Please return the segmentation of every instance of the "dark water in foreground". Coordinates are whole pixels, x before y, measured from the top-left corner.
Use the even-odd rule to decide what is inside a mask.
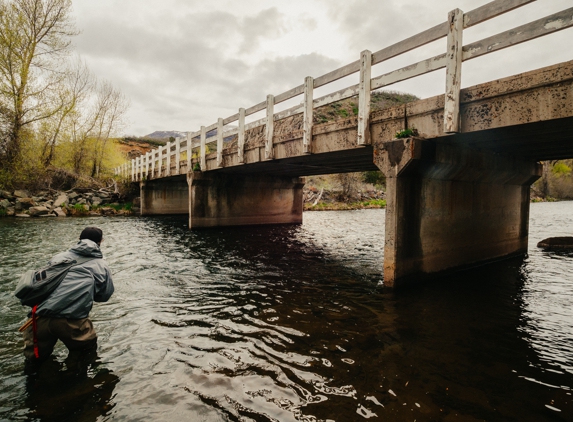
[[[302,227],[246,228],[189,232],[184,218],[104,218],[45,220],[0,219],[0,420],[85,421],[360,421],[365,419],[391,421],[573,421],[573,255],[546,253],[534,247],[543,237],[573,234],[573,202],[531,204],[530,253],[527,258],[502,262],[446,278],[416,289],[395,293],[382,288],[383,210],[305,213]],[[114,272],[116,292],[109,303],[96,305],[91,315],[100,337],[96,360],[72,362],[60,343],[53,358],[36,375],[25,375],[21,353],[22,341],[17,329],[25,319],[25,311],[11,295],[18,275],[27,268],[42,264],[53,254],[72,245],[84,225],[99,225],[105,232],[103,251]]]

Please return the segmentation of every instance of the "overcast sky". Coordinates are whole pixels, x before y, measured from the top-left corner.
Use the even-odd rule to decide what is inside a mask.
[[[489,2],[485,0],[164,0],[73,0],[76,22],[81,34],[74,39],[76,50],[98,78],[108,80],[128,97],[131,103],[125,135],[143,136],[156,130],[193,131],[236,113],[239,107],[248,107],[265,100],[267,94],[277,95],[303,82],[306,75],[316,77],[358,59],[362,50],[376,51],[445,21],[450,10],[457,8],[467,12]],[[573,59],[573,27],[463,64],[461,86],[468,86]],[[573,0],[540,0],[465,31],[464,44],[475,41],[573,6]],[[411,93],[423,98],[444,93],[445,71],[439,71],[387,88]],[[445,52],[444,39],[374,67],[373,76]],[[328,91],[357,83],[359,76],[353,75]]]

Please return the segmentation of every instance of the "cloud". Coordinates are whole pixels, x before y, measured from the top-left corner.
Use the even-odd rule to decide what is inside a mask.
[[[156,14],[153,26],[144,20],[127,21],[104,14],[93,16],[83,24],[82,34],[76,41],[77,48],[88,62],[92,70],[101,78],[110,80],[130,98],[132,105],[130,115],[134,131],[150,132],[152,128],[142,128],[152,124],[159,129],[197,130],[201,124],[209,125],[218,119],[236,113],[239,107],[247,108],[265,99],[267,94],[278,94],[304,82],[304,76],[322,74],[340,65],[337,60],[315,53],[302,54],[298,56],[282,56],[280,51],[271,51],[261,55],[262,45],[293,30],[299,22],[271,7],[243,16],[220,10],[195,11],[189,10],[175,17],[166,12]],[[310,30],[318,24],[315,19],[305,16],[303,22]]]
[[[271,8],[262,11],[252,17],[248,16],[242,19],[239,29],[243,39],[239,52],[252,52],[256,50],[261,40],[266,39],[278,38],[286,31],[286,24],[284,15],[280,13],[276,8]]]
[[[197,1],[168,0],[160,7],[154,2],[143,0],[98,0],[97,6],[91,2],[75,2],[79,11],[79,27],[84,31],[76,40],[77,49],[97,76],[109,80],[131,99],[132,132],[142,134],[159,129],[195,130],[202,124],[209,125],[218,118],[234,114],[239,107],[249,107],[264,100],[269,93],[276,95],[302,83],[305,76],[319,76],[358,58],[361,50],[376,51],[446,20],[448,11],[458,7],[467,12],[489,1],[485,0],[444,0],[439,3],[416,0],[354,0],[340,1],[324,0],[306,1],[250,0],[247,7],[242,3],[224,0]],[[548,43],[534,41],[529,47],[513,47],[495,55],[490,61],[479,59],[464,64],[462,79],[464,85],[482,82],[540,67],[549,62],[571,60],[570,49],[542,47]],[[464,41],[476,40],[570,6],[570,0],[545,0],[525,7],[464,32]],[[443,52],[445,40],[440,41],[377,66],[372,73],[383,73]],[[425,97],[443,92],[445,78],[438,73],[389,88],[400,89]],[[570,29],[553,38],[559,45],[566,45]]]

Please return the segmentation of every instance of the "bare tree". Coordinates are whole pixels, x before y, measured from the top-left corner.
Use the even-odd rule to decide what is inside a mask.
[[[99,176],[99,172],[102,164],[108,140],[123,126],[123,119],[129,105],[128,101],[122,93],[114,88],[109,82],[105,81],[100,84],[98,90],[96,107],[98,119],[97,127],[97,131],[94,135],[95,140],[93,154],[93,158],[91,176],[95,177]]]
[[[66,75],[60,88],[58,94],[58,99],[61,105],[56,113],[50,118],[46,120],[40,131],[40,135],[43,139],[42,161],[45,166],[49,166],[52,162],[54,158],[56,146],[66,128],[66,120],[74,113],[78,113],[78,109],[82,106],[93,90],[95,85],[95,79],[88,69],[84,62],[77,58],[70,68],[66,71]]]
[[[58,87],[62,81],[62,58],[70,52],[71,37],[78,34],[71,16],[71,0],[0,0],[0,111],[2,115],[2,125],[5,133],[0,142],[0,155],[5,166],[13,167],[19,158],[26,128],[38,122],[53,116],[61,110],[63,104],[58,95]]]
[[[88,97],[83,100],[82,104],[76,104],[75,110],[67,115],[66,126],[69,141],[73,144],[73,168],[76,173],[86,173],[94,177],[98,177],[105,155],[108,140],[118,132],[123,124],[123,119],[128,106],[128,101],[121,92],[115,89],[108,81],[90,84],[91,90]]]

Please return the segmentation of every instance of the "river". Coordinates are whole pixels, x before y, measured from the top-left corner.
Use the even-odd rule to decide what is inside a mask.
[[[445,277],[414,289],[395,292],[382,286],[384,210],[305,212],[302,226],[256,227],[188,231],[186,218],[134,218],[0,219],[0,421],[362,421],[573,421],[573,254],[544,252],[535,246],[540,239],[573,233],[573,202],[531,204],[529,255]],[[98,356],[79,362],[67,359],[67,349],[59,342],[52,358],[35,374],[24,373],[21,336],[17,331],[27,312],[11,294],[22,271],[44,264],[52,255],[74,244],[83,226],[97,225],[104,230],[103,254],[112,268],[116,292],[108,303],[95,305],[91,315],[99,337]]]

